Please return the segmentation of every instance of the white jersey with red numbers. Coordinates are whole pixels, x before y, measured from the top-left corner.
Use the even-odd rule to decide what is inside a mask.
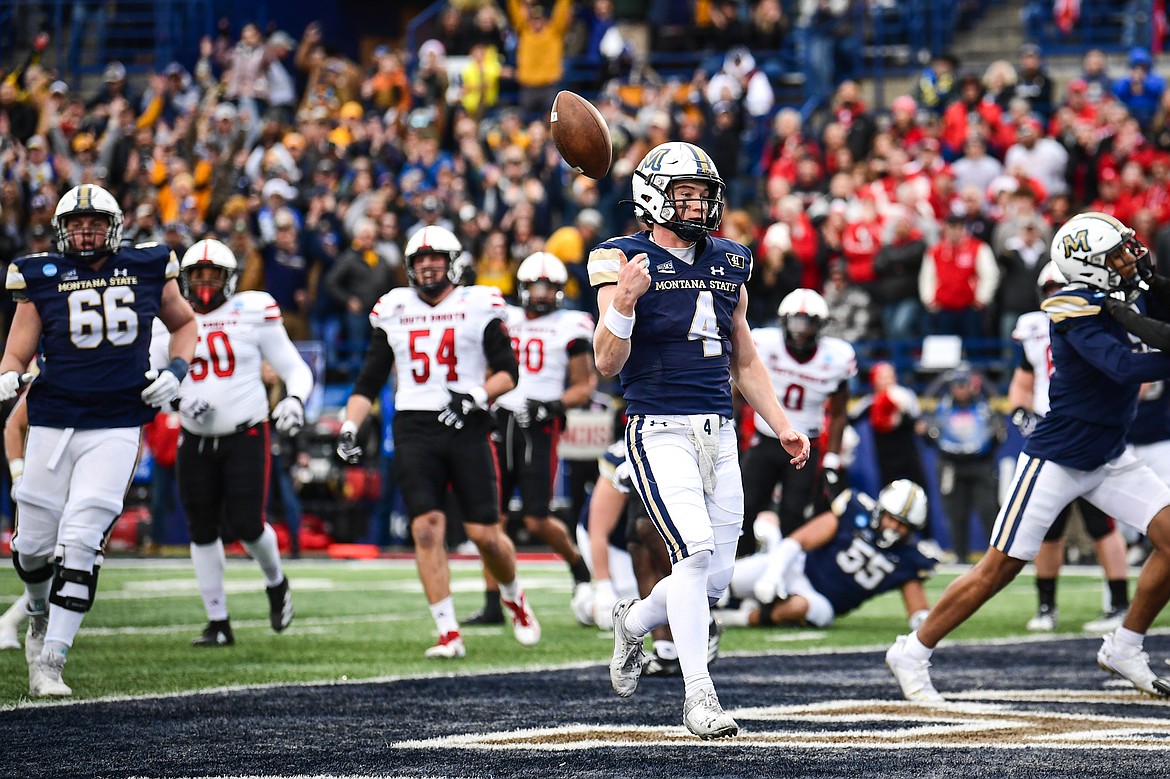
[[[754,329],[752,336],[761,359],[768,370],[778,401],[785,411],[793,427],[815,441],[824,425],[826,399],[857,373],[856,355],[851,344],[835,337],[823,336],[818,339],[816,351],[808,361],[801,362],[791,355],[786,347],[783,332],[778,326]],[[775,434],[758,413],[754,415],[756,430],[763,435],[775,438]]]
[[[400,411],[437,411],[446,407],[451,401],[450,390],[463,393],[484,384],[488,369],[483,343],[485,329],[491,320],[506,318],[507,307],[499,291],[491,286],[456,287],[434,307],[423,301],[411,287],[392,289],[378,300],[370,316],[371,325],[377,330],[373,337],[386,337],[393,352],[396,376],[395,406]]]
[[[188,373],[180,387],[180,398],[205,400],[211,408],[197,420],[182,417],[184,431],[201,436],[221,436],[231,434],[267,419],[269,415],[268,393],[261,376],[261,362],[268,361],[285,382],[287,393],[305,400],[313,388],[312,372],[291,342],[284,328],[278,305],[267,292],[249,291],[235,294],[219,307],[208,313],[196,313],[199,335]],[[151,365],[156,368],[166,365],[169,335],[159,319],[154,319],[151,348]]]
[[[1011,335],[1013,339],[1021,345],[1028,363],[1032,366],[1034,378],[1032,408],[1033,412],[1039,416],[1046,416],[1050,408],[1049,397],[1049,386],[1052,369],[1051,345],[1048,315],[1042,311],[1034,311],[1023,314],[1019,317]]]
[[[499,397],[496,402],[498,406],[513,412],[523,410],[528,400],[547,402],[560,399],[564,391],[570,358],[568,350],[573,343],[582,340],[591,345],[594,332],[593,320],[587,313],[562,309],[530,319],[522,307],[509,306],[506,321],[519,367],[519,376],[516,388]]]

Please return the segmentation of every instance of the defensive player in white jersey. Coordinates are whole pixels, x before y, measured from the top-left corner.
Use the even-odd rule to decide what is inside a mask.
[[[611,684],[618,696],[627,697],[635,691],[642,668],[644,635],[668,621],[677,647],[685,686],[683,724],[703,739],[736,735],[739,725],[722,709],[708,670],[707,645],[710,605],[722,596],[730,580],[743,519],[743,493],[732,413],[731,382],[775,432],[794,466],[803,467],[809,455],[809,439],[792,425],[776,399],[766,368],[756,352],[746,320],[747,297],[744,287],[753,266],[750,250],[740,244],[708,234],[722,222],[724,184],[707,152],[691,144],[673,141],[653,148],[633,171],[632,183],[635,216],[649,227],[648,231],[604,241],[589,254],[588,267],[591,284],[596,287],[601,321],[594,338],[595,361],[602,376],[620,375],[629,415],[626,438],[635,485],[670,553],[673,569],[644,600],[624,599],[613,608],[615,646],[610,665]]]
[[[444,500],[449,484],[461,506],[467,536],[475,543],[488,570],[500,584],[501,599],[510,614],[516,639],[527,647],[540,642],[540,627],[517,580],[515,547],[499,525],[499,493],[496,458],[490,436],[489,404],[517,384],[517,362],[504,320],[507,306],[496,288],[456,286],[454,262],[463,251],[459,240],[447,229],[431,225],[418,230],[406,245],[405,258],[410,287],[391,290],[380,298],[370,316],[374,330],[365,361],[347,404],[337,452],[346,461],[356,462],[362,454],[355,436],[394,368],[396,377],[393,431],[396,448],[392,471],[409,513],[420,579],[439,633],[438,643],[425,651],[428,658],[458,658],[466,654],[452,600],[445,537]]]
[[[1073,499],[1082,496],[1118,520],[1146,533],[1155,548],[1141,573],[1123,625],[1105,636],[1096,657],[1100,667],[1129,681],[1136,689],[1153,696],[1170,696],[1170,681],[1155,674],[1143,649],[1145,634],[1170,597],[1170,488],[1126,446],[1129,429],[1134,418],[1141,384],[1170,375],[1170,354],[1136,350],[1127,328],[1145,340],[1139,329],[1151,322],[1157,331],[1170,332],[1170,280],[1151,275],[1146,250],[1132,230],[1110,215],[1089,211],[1071,218],[1054,234],[1051,255],[1070,284],[1041,304],[1050,319],[1052,362],[1049,411],[1025,442],[1007,498],[1001,506],[986,555],[969,571],[950,584],[921,626],[907,636],[900,636],[886,654],[886,661],[907,700],[933,704],[943,700],[930,679],[931,660],[936,644],[975,613],[988,600],[1012,581],[1035,554],[1058,514]],[[1156,313],[1157,320],[1137,314],[1130,305]]]
[[[516,272],[522,306],[508,306],[507,327],[518,362],[519,375],[516,387],[498,398],[495,405],[496,436],[501,452],[501,522],[506,526],[508,504],[514,491],[519,488],[523,521],[529,533],[547,544],[568,563],[575,582],[571,605],[577,620],[592,625],[592,593],[589,570],[564,523],[552,514],[550,506],[557,465],[557,440],[563,427],[565,410],[585,405],[596,388],[597,379],[592,360],[593,320],[587,313],[563,309],[564,288],[569,276],[563,263],[555,255],[538,251],[525,259]],[[468,619],[466,624],[503,623],[498,585],[486,570],[487,586],[484,610]]]
[[[829,500],[845,488],[840,454],[842,438],[847,422],[848,382],[858,372],[853,346],[838,338],[819,335],[830,315],[826,302],[812,289],[797,289],[785,296],[778,308],[779,326],[753,329],[752,340],[769,374],[774,392],[792,425],[812,441],[810,460],[821,463],[823,486],[815,469],[797,469],[787,466],[788,455],[761,414],[755,411],[756,436],[742,463],[747,528],[740,540],[740,554],[749,553],[755,537],[751,529],[755,516],[768,507],[777,483],[781,486],[779,513],[781,534],[787,537],[812,517],[828,510]],[[821,432],[827,432],[821,457]]]
[[[199,338],[191,368],[181,387],[178,405],[183,432],[176,459],[180,499],[187,517],[192,561],[209,623],[192,644],[208,648],[234,644],[224,585],[225,554],[220,528],[227,525],[263,571],[272,629],[281,633],[290,623],[294,613],[288,580],[283,572],[276,534],[267,520],[270,468],[269,402],[262,376],[262,362],[270,364],[285,384],[287,394],[271,414],[278,431],[293,434],[304,425],[304,400],[313,389],[313,374],[288,337],[276,301],[265,291],[235,292],[239,274],[238,261],[229,247],[215,239],[197,241],[184,255],[180,267],[180,289],[197,314]],[[165,347],[166,336],[156,328],[152,354],[154,360]]]
[[[1041,310],[1020,315],[1011,337],[1022,346],[1023,358],[1013,373],[1008,392],[1008,401],[1013,407],[1012,419],[1023,436],[1028,437],[1039,419],[1049,412],[1048,392],[1051,369],[1051,344],[1048,315]],[[1116,629],[1122,623],[1128,604],[1126,545],[1123,536],[1109,517],[1087,501],[1079,499],[1074,502],[1079,508],[1087,532],[1095,541],[1097,558],[1104,570],[1110,594],[1110,607],[1104,615],[1085,624],[1084,631],[1102,633]],[[1038,611],[1025,626],[1031,631],[1050,632],[1056,629],[1059,613],[1056,603],[1056,583],[1064,557],[1064,536],[1073,504],[1069,504],[1059,515],[1046,536],[1035,559]],[[1038,291],[1041,302],[1056,293],[1067,283],[1054,262],[1050,261],[1042,269],[1038,279]]]
[[[124,494],[137,463],[141,426],[176,395],[193,353],[197,330],[194,316],[177,286],[178,262],[169,248],[152,243],[120,247],[124,215],[114,197],[99,186],[84,183],[63,194],[51,219],[57,251],[18,258],[8,266],[6,285],[18,303],[0,367],[0,402],[15,397],[35,352],[43,356],[43,370],[27,392],[29,424],[23,477],[14,493],[19,513],[12,558],[26,589],[30,619],[25,646],[31,696],[71,696],[72,690],[61,678],[66,659],[84,618],[94,602],[105,536],[122,510]],[[168,364],[160,371],[149,370],[150,325],[157,315],[172,333]]]

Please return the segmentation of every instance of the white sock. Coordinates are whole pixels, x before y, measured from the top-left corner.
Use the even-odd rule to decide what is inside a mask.
[[[710,614],[706,589],[709,567],[712,556],[711,552],[700,552],[674,563],[670,577],[670,587],[668,595],[668,610],[671,632],[677,648],[687,697],[700,690],[713,687],[707,666],[707,645]]]
[[[518,577],[509,583],[499,583],[499,590],[501,598],[512,603],[517,603],[521,594]]]
[[[224,581],[225,558],[222,540],[217,538],[213,543],[202,545],[192,543],[190,547],[192,560],[198,586],[209,621],[222,621],[228,619]]]
[[[1121,654],[1126,655],[1136,654],[1142,651],[1144,642],[1145,635],[1122,627],[1118,627],[1114,635],[1114,645],[1124,650]]]
[[[436,623],[440,637],[452,632],[457,632],[459,629],[455,614],[452,596],[448,596],[442,600],[429,606],[432,616]]]
[[[48,611],[49,618],[45,641],[47,651],[49,643],[55,643],[66,648],[72,646],[73,641],[85,617],[85,612],[68,609],[62,606],[51,604]],[[93,571],[98,555],[96,551],[78,547],[67,546],[64,550],[62,566],[75,572]],[[59,592],[60,597],[92,603],[94,595],[86,584],[70,581],[64,581],[61,586]]]
[[[49,645],[54,642],[65,647],[71,647],[85,617],[85,612],[74,611],[60,606],[51,605],[48,613],[49,617],[45,640],[45,651],[49,651]]]
[[[916,630],[907,637],[905,648],[908,655],[913,659],[921,661],[926,661],[930,659],[934,650],[925,646],[919,639]]]
[[[635,635],[644,635],[654,629],[668,622],[667,602],[671,576],[669,575],[657,583],[648,597],[634,604],[626,614],[625,623],[626,629]]]
[[[20,624],[27,616],[26,605],[29,601],[27,593],[22,593],[12,605],[0,618],[0,625],[12,631],[18,630]]]
[[[250,555],[259,565],[264,575],[266,587],[272,587],[280,584],[284,577],[281,565],[281,561],[277,537],[271,525],[265,523],[263,532],[258,539],[252,542],[241,542]]]

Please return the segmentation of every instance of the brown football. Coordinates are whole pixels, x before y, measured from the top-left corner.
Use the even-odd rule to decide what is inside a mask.
[[[609,129],[603,117],[592,103],[573,92],[565,90],[558,93],[552,106],[550,117],[550,132],[558,151],[566,162],[575,170],[593,179],[601,179],[609,170],[612,158],[612,146]]]

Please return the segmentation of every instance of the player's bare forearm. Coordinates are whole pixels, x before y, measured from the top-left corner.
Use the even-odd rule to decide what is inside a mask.
[[[33,302],[22,302],[17,305],[16,310],[5,347],[3,357],[0,361],[0,373],[15,371],[22,373],[26,371],[36,352],[42,329],[41,320]]]
[[[906,607],[908,616],[914,614],[919,611],[926,610],[930,608],[923,583],[919,580],[912,580],[903,585],[902,592]]]
[[[847,425],[847,412],[848,390],[840,390],[829,397],[828,410],[829,419],[827,429],[826,452],[830,452],[840,454],[841,450],[844,430]]]
[[[1008,390],[1008,405],[1012,408],[1024,408],[1032,411],[1033,403],[1035,377],[1033,372],[1027,371],[1017,367],[1013,373]]]
[[[28,411],[25,399],[28,395],[21,395],[5,422],[3,434],[6,456],[9,461],[24,457],[25,445],[25,439],[28,428]]]
[[[824,546],[829,543],[836,534],[839,527],[839,520],[830,510],[818,515],[793,532],[790,537],[799,544],[804,551],[810,551]]]
[[[570,358],[568,371],[569,385],[564,392],[561,399],[563,405],[567,408],[577,408],[585,405],[589,400],[597,386],[597,373],[593,366],[592,356],[587,352],[582,352]]]
[[[348,398],[345,409],[345,420],[353,422],[356,427],[360,427],[368,416],[372,408],[373,403],[371,399],[363,395],[353,394]]]
[[[483,385],[488,397],[489,402],[493,401],[500,396],[511,390],[515,387],[516,383],[512,376],[506,371],[496,371],[489,376]]]

